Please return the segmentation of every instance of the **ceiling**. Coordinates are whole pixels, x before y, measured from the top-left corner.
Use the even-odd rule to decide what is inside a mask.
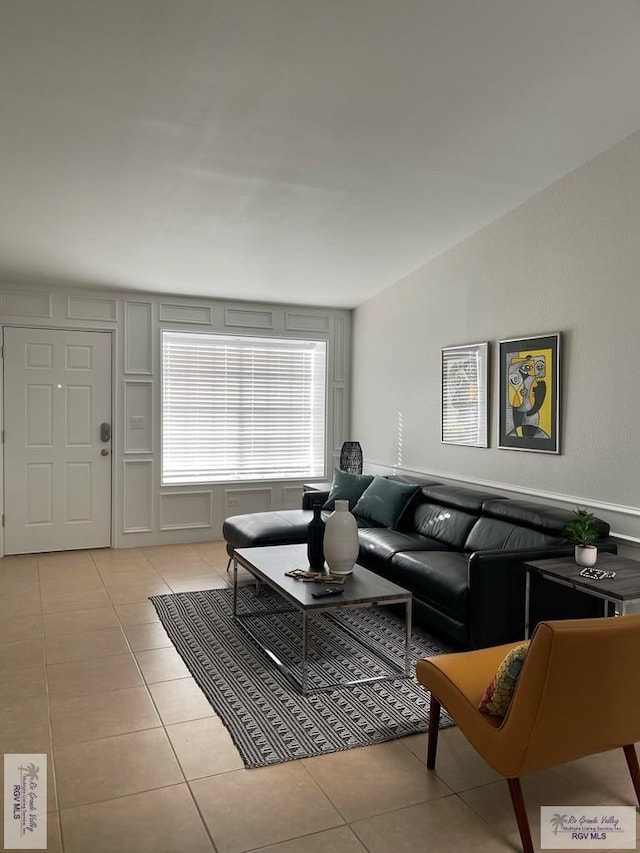
[[[133,0],[0,0],[0,278],[16,284],[67,284],[253,300],[354,307],[640,128],[640,0]]]

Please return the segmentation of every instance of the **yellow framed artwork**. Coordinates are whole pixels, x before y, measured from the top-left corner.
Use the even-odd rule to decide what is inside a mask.
[[[499,426],[498,447],[504,449],[551,453],[560,454],[560,419],[559,414],[560,386],[560,332],[532,337],[499,341]]]

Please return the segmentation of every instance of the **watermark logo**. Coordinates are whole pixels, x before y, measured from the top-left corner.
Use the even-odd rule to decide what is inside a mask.
[[[597,850],[616,849],[636,849],[636,809],[631,806],[542,806],[541,811],[541,849],[593,849]]]
[[[4,754],[4,850],[30,850],[47,849],[47,754]]]

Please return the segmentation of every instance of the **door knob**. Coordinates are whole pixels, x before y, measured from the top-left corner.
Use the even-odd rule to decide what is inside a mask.
[[[108,456],[109,454],[109,450],[105,448],[104,447],[101,451],[101,455],[104,456]]]

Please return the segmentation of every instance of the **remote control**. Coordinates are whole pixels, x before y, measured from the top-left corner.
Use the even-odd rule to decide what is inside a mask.
[[[329,597],[342,594],[345,590],[342,588],[333,587],[329,587],[320,592],[313,592],[312,595],[313,598],[318,598]]]

